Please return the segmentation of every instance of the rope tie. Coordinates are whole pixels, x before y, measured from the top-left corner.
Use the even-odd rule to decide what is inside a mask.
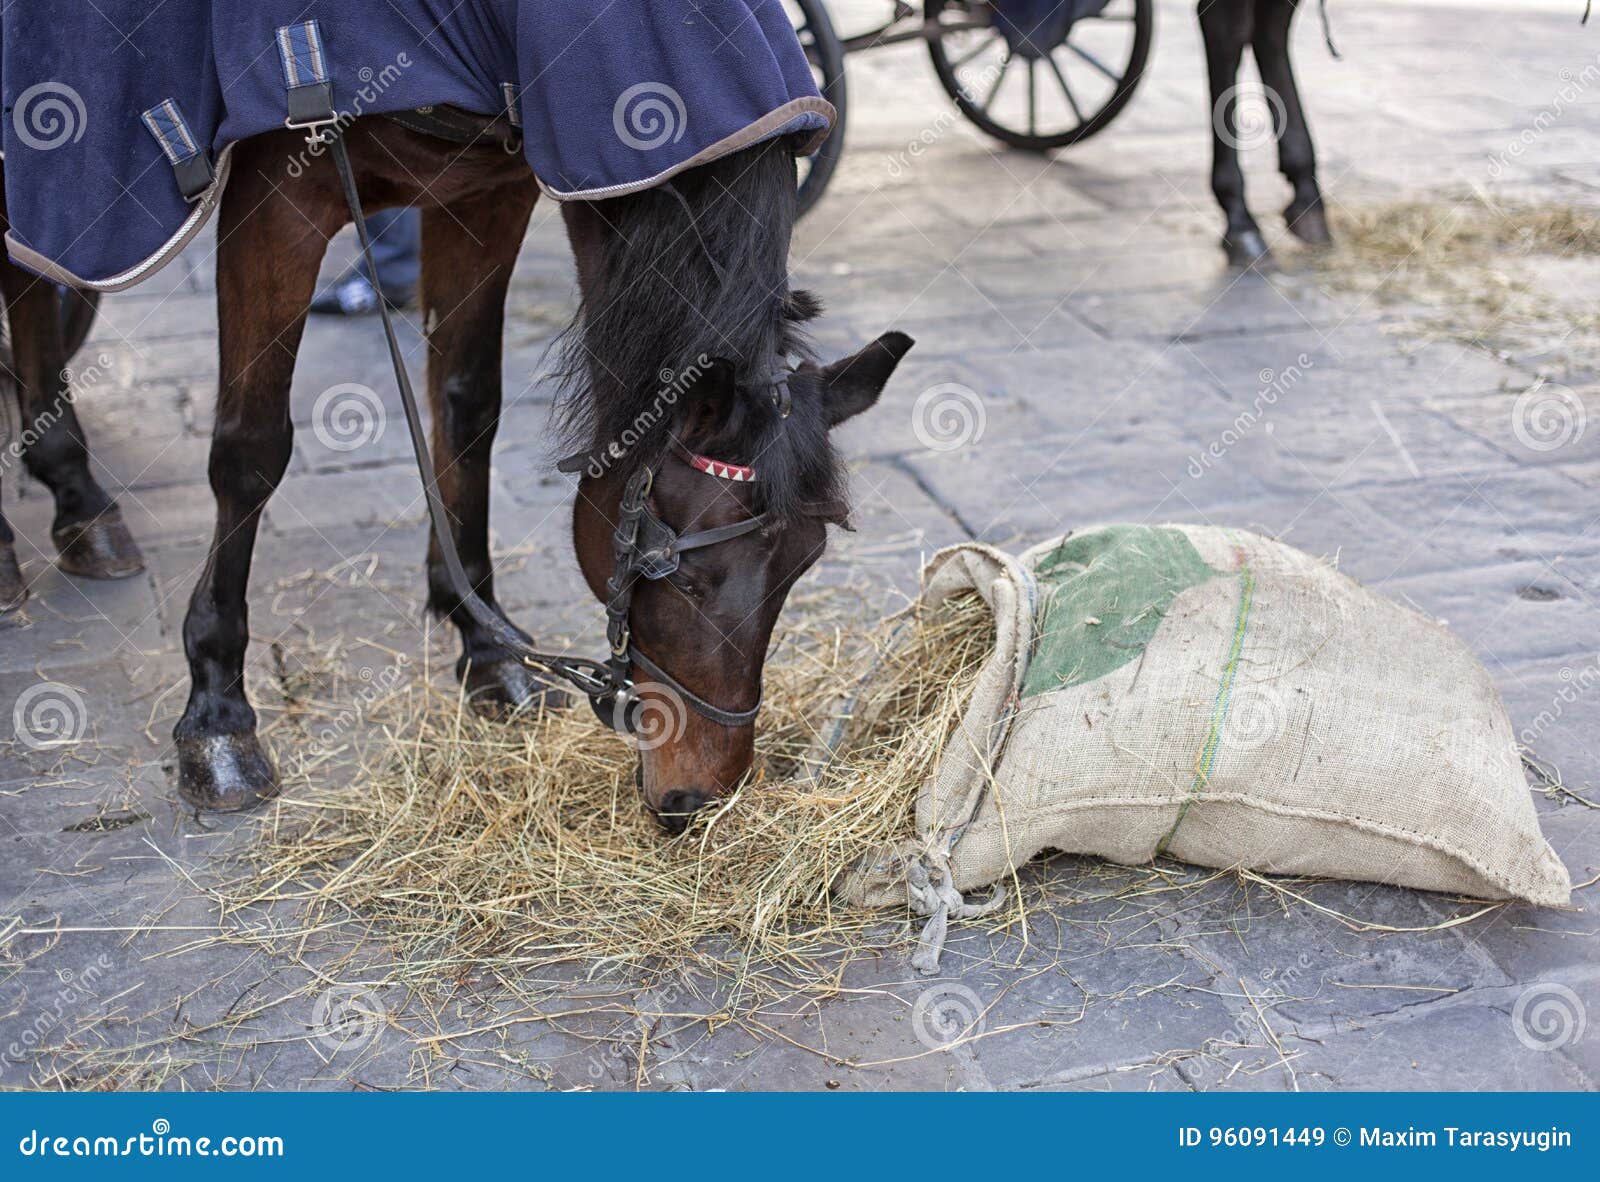
[[[1004,883],[997,883],[991,896],[982,902],[970,903],[954,886],[947,855],[929,854],[913,860],[907,868],[906,880],[909,906],[918,914],[930,917],[919,937],[917,948],[911,959],[912,967],[925,976],[937,975],[950,921],[981,918],[995,912],[1005,901]]]

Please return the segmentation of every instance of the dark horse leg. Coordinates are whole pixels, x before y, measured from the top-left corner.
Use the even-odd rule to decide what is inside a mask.
[[[1293,198],[1284,213],[1289,231],[1310,245],[1328,245],[1332,241],[1316,176],[1315,152],[1292,67],[1290,52],[1290,29],[1300,0],[1256,0],[1255,24],[1252,50],[1264,85],[1282,101],[1283,121],[1277,129],[1279,169],[1293,188]]]
[[[0,614],[7,614],[21,605],[26,597],[26,584],[22,576],[14,551],[14,533],[0,511]]]
[[[1227,219],[1222,244],[1232,265],[1245,267],[1270,258],[1270,252],[1246,204],[1244,178],[1238,156],[1237,103],[1236,85],[1244,48],[1252,41],[1256,0],[1199,0],[1198,15],[1206,53],[1213,142],[1212,190]]]
[[[334,200],[294,189],[286,168],[299,143],[287,133],[247,139],[236,146],[232,177],[219,210],[217,262],[219,385],[208,472],[218,515],[209,553],[191,598],[182,630],[191,680],[190,697],[176,728],[180,795],[194,807],[222,810],[245,809],[277,791],[277,776],[256,735],[256,715],[244,692],[243,665],[249,636],[246,590],[261,511],[283,476],[291,455],[290,383],[305,318],[327,240],[347,218]]]
[[[494,605],[489,529],[490,456],[502,403],[502,327],[506,290],[539,189],[530,177],[512,182],[453,202],[446,208],[424,209],[422,299],[429,346],[428,391],[432,412],[432,448],[436,478],[452,523],[454,541],[469,579],[482,599]],[[470,696],[480,703],[518,708],[538,703],[549,687],[496,642],[462,607],[430,533],[428,571],[430,611],[453,622],[461,632],[463,649],[457,670]]]
[[[83,577],[109,579],[127,577],[144,569],[140,553],[113,500],[91,475],[86,436],[76,416],[67,379],[59,292],[55,285],[0,259],[0,288],[8,313],[13,376],[21,412],[17,444],[28,471],[51,490],[56,505],[51,535],[64,572]],[[0,588],[6,580],[0,571]]]

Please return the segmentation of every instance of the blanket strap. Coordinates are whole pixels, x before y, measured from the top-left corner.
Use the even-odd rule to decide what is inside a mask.
[[[336,123],[338,118],[333,103],[333,89],[320,29],[316,19],[278,28],[276,36],[285,81],[287,109],[286,127],[300,129]]]
[[[386,302],[379,300],[378,310],[421,481],[430,524],[451,584],[466,611],[500,644],[528,666],[561,677],[595,702],[604,694],[617,692],[605,664],[588,659],[535,651],[526,637],[478,595],[465,570],[455,546],[451,522],[435,477],[420,410]],[[372,246],[354,172],[342,132],[349,119],[336,113],[322,41],[315,20],[277,30],[289,102],[288,127],[306,129],[308,144],[327,149],[335,167],[366,265],[373,271]]]
[[[200,146],[175,101],[169,97],[141,114],[141,119],[171,163],[179,189],[186,201],[197,201],[214,183],[215,175],[210,157]]]

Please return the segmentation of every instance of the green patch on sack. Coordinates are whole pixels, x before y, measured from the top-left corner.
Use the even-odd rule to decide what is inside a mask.
[[[1206,564],[1184,533],[1172,528],[1126,524],[1064,539],[1061,545],[1037,563],[1034,573],[1041,587],[1043,604],[1035,649],[1023,685],[1023,698],[1095,680],[1141,657],[1174,599],[1186,590],[1224,573]]]

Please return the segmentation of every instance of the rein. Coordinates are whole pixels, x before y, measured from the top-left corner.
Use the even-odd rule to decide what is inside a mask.
[[[424,494],[431,528],[450,582],[461,606],[501,646],[524,664],[563,679],[588,698],[597,717],[611,729],[630,735],[638,732],[643,705],[630,671],[634,664],[707,720],[730,729],[751,725],[761,710],[761,694],[748,710],[726,710],[695,694],[633,644],[629,618],[638,579],[657,580],[676,572],[682,552],[714,545],[762,529],[771,519],[769,512],[728,525],[680,535],[651,511],[648,498],[657,469],[645,464],[629,478],[623,490],[613,542],[613,572],[607,583],[606,615],[609,656],[604,662],[543,652],[532,647],[503,616],[476,593],[463,568],[435,476],[419,408],[385,300],[378,300],[378,308]],[[354,172],[338,119],[328,102],[326,111],[295,112],[286,125],[306,131],[308,142],[329,148],[358,237],[362,260],[376,274]],[[755,479],[753,469],[687,455],[685,460],[700,471],[729,480]],[[774,403],[786,418],[790,404],[786,373],[774,383]],[[562,472],[578,471],[589,458],[581,454],[557,465]],[[839,513],[839,506],[818,505],[805,510],[816,517]]]

